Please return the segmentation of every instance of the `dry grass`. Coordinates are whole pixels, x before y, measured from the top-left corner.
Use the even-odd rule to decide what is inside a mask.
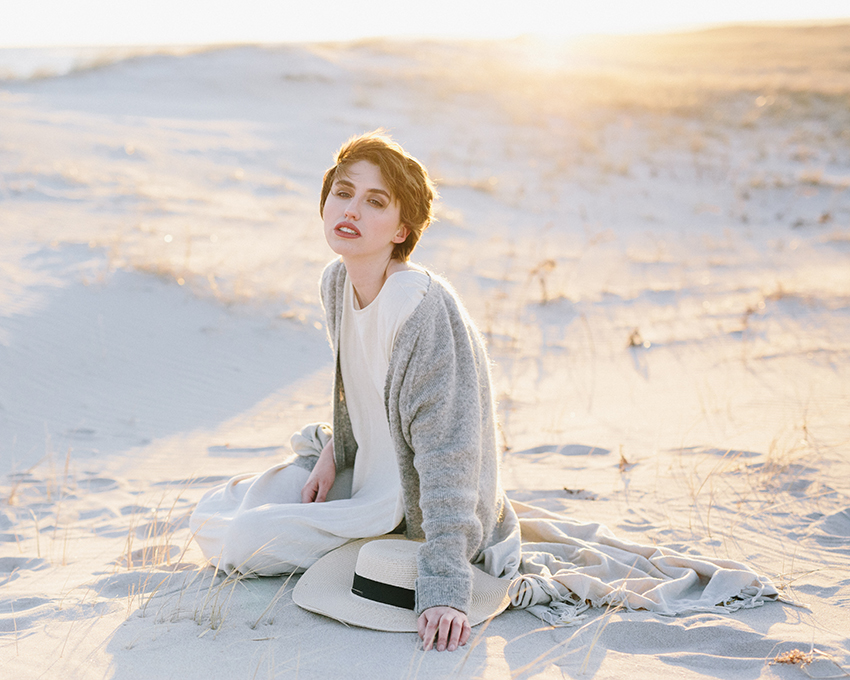
[[[770,661],[770,665],[798,665],[801,671],[811,678],[837,678],[850,677],[850,673],[844,670],[834,657],[813,647],[807,653],[797,648],[778,654]],[[815,675],[808,669],[816,664],[827,666],[827,671],[820,670]]]

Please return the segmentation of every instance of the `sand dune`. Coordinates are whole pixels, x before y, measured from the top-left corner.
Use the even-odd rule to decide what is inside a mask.
[[[687,35],[572,44],[393,42],[171,50],[71,55],[0,54],[0,99],[0,650],[3,678],[298,677],[676,678],[838,677],[850,668],[850,421],[850,79],[846,59],[850,28],[737,28]],[[349,628],[297,608],[290,599],[294,579],[228,579],[205,568],[188,531],[188,516],[205,489],[235,473],[261,469],[288,455],[289,435],[306,423],[329,418],[331,368],[316,280],[332,253],[324,243],[317,211],[319,182],[334,150],[347,136],[383,126],[430,167],[440,186],[439,220],[424,237],[417,260],[452,280],[485,335],[492,355],[504,444],[503,481],[512,498],[583,520],[601,521],[625,538],[690,553],[743,561],[776,583],[785,601],[731,614],[702,613],[671,618],[639,611],[593,610],[573,628],[549,628],[525,611],[509,611],[481,629],[462,653],[422,653],[414,636]],[[51,62],[52,77],[31,64]]]

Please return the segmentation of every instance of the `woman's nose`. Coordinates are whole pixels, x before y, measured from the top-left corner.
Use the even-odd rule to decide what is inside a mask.
[[[345,210],[345,216],[350,219],[357,219],[359,216],[359,208],[356,199],[352,198],[348,203]]]

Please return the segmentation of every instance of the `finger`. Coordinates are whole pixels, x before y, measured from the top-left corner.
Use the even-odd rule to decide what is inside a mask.
[[[327,494],[329,490],[329,485],[320,483],[318,485],[318,489],[315,498],[315,502],[324,502],[326,498]]]
[[[463,622],[462,630],[459,641],[459,646],[465,646],[470,638],[471,632],[471,627],[467,618]]]
[[[436,646],[438,651],[444,651],[446,648],[449,632],[452,626],[453,617],[450,615],[445,615],[440,618]]]
[[[434,645],[435,636],[437,635],[437,630],[438,620],[428,619],[423,640],[423,647],[425,651],[432,649]]]
[[[447,644],[447,649],[450,651],[455,651],[460,643],[460,641],[464,628],[462,620],[458,619],[455,619],[451,626]]]
[[[426,614],[422,613],[417,620],[417,631],[420,638],[424,641],[427,622]]]
[[[302,489],[301,496],[302,503],[308,503],[312,502],[316,494],[316,489],[314,480],[308,480],[305,485]]]

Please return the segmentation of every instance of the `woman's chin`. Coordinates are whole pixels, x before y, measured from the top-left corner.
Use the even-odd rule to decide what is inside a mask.
[[[336,254],[341,256],[351,252],[351,245],[349,241],[345,239],[342,239],[332,234],[333,235],[326,236],[326,241],[331,250]]]

